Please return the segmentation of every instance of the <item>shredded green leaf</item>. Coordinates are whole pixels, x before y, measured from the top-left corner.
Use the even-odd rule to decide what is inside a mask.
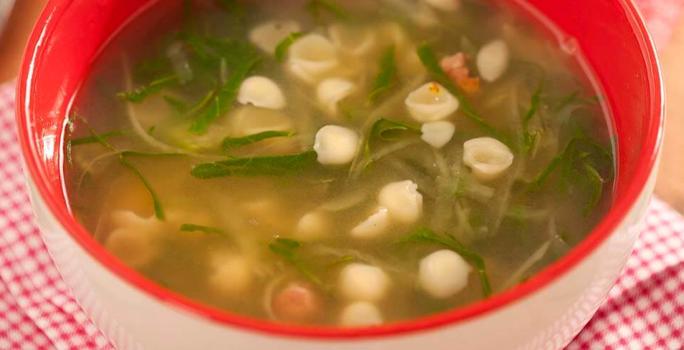
[[[463,114],[467,117],[486,133],[496,138],[503,143],[512,147],[509,137],[501,132],[482,118],[475,110],[470,103],[463,92],[456,86],[442,69],[436,56],[432,48],[427,44],[422,44],[417,49],[417,53],[422,63],[431,75],[451,93],[459,100],[460,108]]]
[[[371,140],[375,139],[385,141],[392,141],[400,138],[403,136],[411,134],[421,134],[420,127],[418,126],[384,118],[381,118],[375,122],[371,128],[370,135]]]
[[[480,279],[482,291],[484,297],[490,296],[492,292],[491,286],[487,272],[484,259],[478,254],[469,249],[459,242],[451,234],[439,235],[428,228],[423,228],[417,229],[402,239],[397,242],[397,244],[422,243],[435,244],[440,245],[455,252],[476,268]]]
[[[121,164],[130,170],[141,182],[144,186],[151,197],[153,202],[154,212],[157,219],[161,220],[165,220],[165,213],[162,206],[161,202],[156,192],[153,188],[151,184],[146,178],[139,170],[139,169],[132,164],[127,160],[125,156],[120,155],[119,159]]]
[[[207,226],[188,223],[180,225],[180,231],[187,232],[200,232],[208,234],[225,234],[225,231],[219,228]]]
[[[235,176],[283,176],[297,174],[317,164],[317,156],[315,151],[307,151],[302,153],[290,155],[235,158],[211,163],[207,163],[196,165],[192,168],[191,175],[200,179],[208,179],[220,177]]]
[[[160,91],[164,88],[177,84],[179,80],[174,74],[169,76],[163,77],[153,81],[146,85],[141,86],[134,89],[130,91],[124,91],[117,94],[118,97],[133,103],[139,103],[145,100],[147,97]]]
[[[71,146],[83,145],[86,144],[99,143],[98,139],[102,139],[106,140],[110,138],[117,137],[125,135],[125,132],[120,130],[115,130],[107,132],[94,136],[89,136],[70,140],[69,142]]]
[[[300,257],[298,253],[302,247],[302,243],[292,239],[276,237],[269,244],[269,249],[274,253],[293,266],[306,278],[311,282],[322,289],[327,289],[324,283]]]
[[[395,55],[395,50],[394,46],[390,46],[382,55],[378,63],[379,70],[374,80],[371,91],[369,95],[369,101],[374,104],[378,102],[383,95],[395,86],[398,80],[397,75],[398,72]]]
[[[187,112],[189,108],[188,104],[184,101],[178,98],[174,97],[170,95],[164,95],[163,98],[166,103],[177,113],[182,115],[186,113]]]
[[[274,53],[276,60],[280,62],[284,62],[287,57],[288,50],[293,43],[302,36],[305,34],[301,32],[294,32],[289,34],[289,35],[279,42],[275,49]]]
[[[223,139],[222,146],[225,151],[230,151],[240,147],[248,145],[264,140],[273,138],[286,137],[292,137],[294,134],[294,132],[288,131],[265,131],[259,133],[246,136],[234,138],[230,137]]]
[[[530,131],[529,124],[532,119],[537,113],[541,106],[541,96],[544,85],[544,79],[542,78],[530,99],[530,105],[527,111],[522,117],[522,134],[521,138],[522,148],[527,154],[533,149],[535,144],[538,140],[539,134],[535,132]]]

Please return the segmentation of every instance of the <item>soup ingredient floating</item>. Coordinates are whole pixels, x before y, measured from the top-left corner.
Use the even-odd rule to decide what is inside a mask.
[[[78,218],[113,255],[157,283],[200,302],[235,313],[281,323],[343,327],[371,327],[426,316],[477,302],[529,279],[581,241],[610,205],[613,165],[608,126],[597,94],[572,57],[502,6],[475,0],[291,1],[275,10],[266,2],[206,0],[188,2],[184,9],[154,8],[124,30],[103,53],[75,102],[65,147],[69,202]]]

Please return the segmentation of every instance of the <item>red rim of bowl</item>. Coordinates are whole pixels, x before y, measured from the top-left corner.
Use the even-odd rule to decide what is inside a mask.
[[[614,204],[610,211],[590,234],[568,254],[527,281],[513,288],[481,301],[435,315],[370,328],[350,329],[331,327],[310,327],[286,325],[238,315],[207,306],[161,287],[120,262],[93,239],[89,232],[74,219],[65,205],[60,204],[60,198],[50,195],[47,175],[41,170],[39,157],[30,138],[30,114],[29,98],[32,88],[31,75],[34,61],[39,54],[38,46],[44,39],[45,30],[66,9],[56,7],[53,2],[49,2],[38,23],[43,23],[35,29],[30,38],[21,71],[17,94],[17,118],[20,143],[30,179],[53,216],[90,256],[134,288],[163,303],[196,314],[220,324],[285,336],[319,338],[356,338],[386,336],[428,330],[481,316],[522,299],[550,284],[573,268],[610,236],[641,196],[657,162],[662,137],[664,96],[659,64],[652,39],[639,12],[632,1],[624,1],[623,4],[633,26],[649,69],[649,81],[653,83],[650,105],[650,113],[653,117],[646,132],[644,147],[645,152],[641,154],[633,180],[624,193]]]

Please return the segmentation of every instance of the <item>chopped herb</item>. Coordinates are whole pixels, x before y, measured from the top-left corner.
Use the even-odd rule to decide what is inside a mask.
[[[588,194],[589,198],[584,210],[584,214],[588,215],[593,208],[599,203],[603,193],[603,185],[613,178],[613,162],[612,155],[605,148],[593,141],[583,136],[579,136],[572,139],[561,153],[552,159],[547,166],[533,181],[530,185],[529,190],[534,191],[539,190],[547,181],[552,173],[556,170],[560,168],[561,172],[561,178],[566,187],[576,184],[583,185]]]
[[[249,57],[244,57],[245,61],[233,66],[229,77],[212,98],[207,107],[196,119],[190,127],[190,131],[196,134],[204,134],[207,130],[212,122],[227,112],[233,105],[237,97],[238,91],[242,83],[256,66],[260,60],[259,56],[249,55]]]
[[[392,141],[408,134],[420,134],[420,127],[401,122],[384,118],[381,118],[374,123],[370,132],[370,139],[378,139],[384,141]]]
[[[231,158],[227,160],[196,165],[192,168],[191,175],[200,179],[208,179],[220,177],[235,176],[282,176],[296,174],[316,164],[317,154],[313,151],[307,151],[299,154],[276,156],[268,156],[237,158]]]
[[[106,140],[110,138],[117,137],[125,135],[124,131],[118,130],[115,130],[103,133],[98,135],[79,138],[70,140],[69,143],[72,146],[82,145],[86,144],[99,143],[98,139],[102,139]]]
[[[509,138],[482,118],[475,110],[460,89],[456,86],[442,69],[436,56],[432,48],[427,44],[423,44],[417,48],[417,55],[430,74],[451,93],[459,100],[461,112],[486,133],[496,138],[503,143],[512,146]]]
[[[179,80],[175,75],[171,75],[157,79],[146,85],[141,86],[134,89],[130,91],[119,92],[117,95],[118,97],[133,103],[139,103],[145,100],[149,96],[160,91],[164,88],[177,84]]]
[[[146,178],[139,170],[138,168],[133,165],[128,161],[124,155],[120,155],[119,158],[120,163],[127,168],[139,179],[146,189],[150,195],[153,202],[154,212],[157,219],[161,220],[165,220],[165,214],[160,200],[158,196],[148,180]]]
[[[206,226],[187,223],[186,224],[182,224],[180,227],[180,231],[189,232],[200,232],[208,234],[225,234],[225,231],[219,228],[207,226]]]
[[[332,0],[310,0],[306,6],[306,8],[311,14],[315,18],[319,20],[322,15],[322,12],[327,12],[331,14],[338,19],[348,19],[350,16],[348,12],[334,1]]]
[[[163,98],[166,103],[175,111],[179,114],[184,114],[188,111],[189,107],[187,103],[184,101],[178,98],[174,97],[170,95],[164,95]]]
[[[294,267],[306,278],[312,283],[325,290],[327,288],[321,280],[301,258],[298,253],[303,244],[298,241],[291,239],[276,237],[269,244],[269,249]]]
[[[342,265],[345,265],[349,263],[357,261],[359,259],[355,256],[351,255],[345,255],[336,259],[331,262],[325,266],[329,269],[332,269],[338,267]]]
[[[397,73],[398,71],[396,63],[394,46],[390,46],[382,55],[378,64],[379,70],[376,76],[369,96],[369,100],[371,103],[375,103],[388,91],[397,84]]]
[[[521,138],[522,148],[527,154],[533,149],[539,135],[538,133],[529,130],[529,123],[534,116],[538,113],[541,105],[541,94],[543,90],[544,82],[543,78],[542,78],[530,99],[530,105],[527,111],[522,117],[522,134]]]
[[[305,34],[301,32],[293,32],[289,34],[289,35],[279,42],[275,49],[274,53],[276,60],[280,62],[284,62],[287,56],[287,53],[291,45],[299,38]]]
[[[149,127],[146,132],[147,132],[148,135],[153,135],[153,134],[156,129],[156,125],[153,125]]]
[[[418,228],[406,237],[397,242],[398,244],[421,243],[438,244],[455,252],[476,268],[480,279],[482,291],[485,298],[491,295],[492,291],[488,276],[484,259],[478,254],[472,251],[459,242],[452,236],[447,234],[443,235],[439,235],[433,231],[427,228]]]
[[[224,139],[222,144],[224,151],[230,151],[237,148],[255,143],[264,140],[273,138],[284,137],[290,137],[294,135],[294,133],[289,131],[266,131],[246,136],[242,137],[234,138],[229,137]]]

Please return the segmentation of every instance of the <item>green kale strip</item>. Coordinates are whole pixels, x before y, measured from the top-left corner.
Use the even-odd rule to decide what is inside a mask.
[[[256,143],[268,139],[275,138],[290,137],[294,136],[294,133],[290,131],[273,131],[266,131],[242,137],[235,138],[231,137],[225,138],[222,143],[223,150],[227,152],[231,151],[237,148]]]
[[[73,139],[68,141],[71,146],[75,146],[88,144],[99,143],[99,139],[107,140],[111,138],[118,137],[122,136],[126,134],[123,130],[113,130],[111,131],[102,133],[98,135],[94,136],[89,136]]]
[[[174,75],[169,75],[153,81],[145,85],[136,88],[130,91],[119,92],[117,96],[122,99],[134,103],[139,103],[145,100],[149,96],[161,91],[163,89],[168,87],[173,86],[179,83],[178,77]]]
[[[492,290],[484,259],[478,254],[466,247],[452,236],[448,234],[440,235],[427,228],[419,228],[396,243],[402,245],[414,243],[433,244],[442,246],[457,253],[477,270],[481,285],[482,293],[485,298],[491,296]]]
[[[191,171],[191,176],[201,179],[209,179],[221,177],[236,176],[250,177],[251,176],[283,176],[294,175],[313,167],[317,164],[317,154],[313,151],[307,151],[299,154],[276,156],[267,156],[236,158],[232,158],[222,161],[199,164],[194,166]]]
[[[394,141],[402,137],[413,134],[414,135],[420,135],[421,131],[419,126],[405,123],[385,118],[381,118],[375,122],[371,128],[370,135],[370,140]]]
[[[371,91],[369,95],[369,101],[373,104],[377,103],[380,99],[382,97],[398,83],[398,70],[395,55],[395,49],[393,45],[384,52],[379,61],[378,64],[379,71],[374,80]]]
[[[279,42],[275,49],[274,54],[275,57],[278,62],[284,62],[287,57],[287,54],[291,45],[297,40],[305,34],[301,32],[293,32]]]
[[[217,234],[221,235],[225,234],[225,231],[219,228],[207,226],[188,223],[187,223],[180,225],[180,231],[187,232],[199,232],[207,234]]]
[[[584,207],[584,214],[588,215],[599,203],[603,195],[604,186],[612,180],[614,175],[612,154],[606,149],[584,135],[571,139],[563,151],[552,159],[549,163],[531,183],[529,189],[533,191],[538,191],[547,183],[553,173],[559,170],[562,183],[566,189],[578,185],[583,188],[588,195],[588,200]]]
[[[320,21],[323,14],[323,12],[327,12],[339,20],[346,20],[351,17],[348,11],[332,0],[310,0],[306,6],[307,11],[311,14],[313,18]]]

